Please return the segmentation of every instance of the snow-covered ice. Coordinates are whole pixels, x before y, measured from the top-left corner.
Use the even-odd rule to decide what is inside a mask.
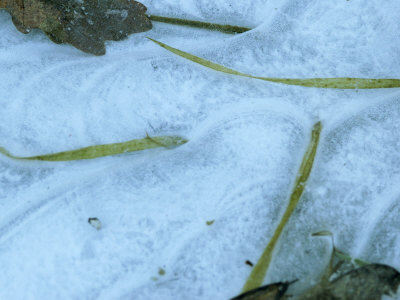
[[[237,77],[216,72],[175,56],[148,40],[147,36],[221,64],[253,75],[296,78],[325,77],[400,78],[400,1],[366,1],[256,0],[252,1],[216,0],[142,0],[151,14],[253,27],[248,33],[232,35],[158,23],[147,33],[136,34],[121,42],[107,42],[107,55],[96,57],[82,53],[70,46],[52,44],[40,30],[24,36],[15,29],[8,14],[0,10],[0,145],[16,155],[26,156],[74,149],[91,145],[125,141],[150,135],[182,135],[190,142],[172,150],[158,149],[85,161],[49,163],[16,161],[0,155],[0,299],[227,299],[238,294],[251,270],[245,260],[256,262],[272,234],[285,207],[314,122],[321,119],[324,127],[313,171],[304,194],[280,240],[265,282],[288,280],[315,275],[328,262],[329,244],[324,240],[311,237],[312,232],[332,230],[337,248],[361,259],[388,264],[400,270],[400,124],[400,89],[364,90],[333,90],[296,87]],[[86,221],[91,217],[99,218],[103,229],[97,230]]]

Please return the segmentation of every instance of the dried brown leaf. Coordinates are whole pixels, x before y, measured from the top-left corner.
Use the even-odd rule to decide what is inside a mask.
[[[152,28],[151,22],[145,14],[147,8],[142,4],[132,0],[72,0],[68,1],[62,0],[0,0],[0,8],[4,8],[11,14],[13,22],[18,30],[23,33],[28,33],[34,28],[38,28],[45,32],[52,41],[56,43],[68,43],[85,52],[97,55],[101,55],[105,54],[105,40],[112,40],[117,41],[126,38],[129,34],[146,31]]]
[[[293,282],[280,282],[266,285],[249,291],[242,294],[236,297],[230,300],[280,300],[289,299],[285,295],[288,288]]]
[[[379,264],[370,264],[351,271],[332,281],[329,286],[332,295],[339,299],[358,299],[362,300],[373,299],[380,299],[384,294],[389,296],[397,291],[397,289],[400,284],[400,273],[390,266]]]
[[[323,281],[306,292],[297,299],[302,300],[310,300],[314,299],[333,300],[351,300],[355,299],[360,300],[372,300],[381,299],[383,295],[391,296],[396,293],[397,289],[400,284],[400,273],[392,267],[381,264],[370,264],[359,268],[354,269],[328,282]]]

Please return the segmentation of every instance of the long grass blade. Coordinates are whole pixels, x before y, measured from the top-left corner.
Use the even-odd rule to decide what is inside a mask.
[[[317,122],[313,127],[311,136],[311,140],[301,163],[290,198],[289,203],[272,237],[261,256],[256,265],[255,265],[244,286],[242,292],[246,292],[261,286],[271,261],[274,249],[281,234],[284,228],[296,207],[301,197],[312,169],[318,146],[322,127],[321,122]]]
[[[400,88],[400,79],[379,79],[357,78],[340,77],[338,78],[310,78],[304,79],[282,78],[265,77],[255,76],[240,72],[223,66],[183,51],[172,47],[163,43],[150,38],[147,38],[169,51],[186,59],[214,70],[228,74],[240,76],[272,82],[306,87],[342,89],[366,89],[389,88]]]
[[[126,142],[109,144],[91,146],[74,150],[42,155],[26,157],[15,156],[0,146],[0,153],[12,159],[25,160],[52,161],[67,161],[89,159],[120,154],[130,152],[162,147],[171,148],[182,145],[187,142],[187,140],[178,136],[161,136],[153,137],[147,136],[146,138],[131,140]]]
[[[218,24],[214,23],[197,21],[183,19],[166,17],[159,16],[153,15],[148,15],[148,17],[151,21],[160,22],[177,25],[193,27],[210,30],[219,31],[226,33],[232,34],[241,33],[251,30],[251,28],[237,26],[229,25]]]

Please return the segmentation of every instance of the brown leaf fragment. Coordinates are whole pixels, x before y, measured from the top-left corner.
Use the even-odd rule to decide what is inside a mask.
[[[125,38],[132,33],[142,32],[152,29],[152,24],[145,14],[147,8],[142,4],[132,0],[8,0],[6,1],[2,0],[0,8],[5,8],[12,16],[13,23],[20,32],[27,33],[34,28],[40,28],[54,43],[68,43],[85,52],[97,55],[101,55],[105,54],[105,40],[112,40],[117,41]]]
[[[269,284],[249,291],[231,299],[232,300],[280,300],[289,299],[285,295],[288,288],[293,282],[281,282]]]
[[[381,264],[370,264],[349,272],[331,282],[329,288],[332,294],[338,299],[361,299],[359,300],[380,299],[384,295],[390,296],[397,291],[397,289],[400,284],[400,273],[392,267]]]
[[[351,300],[355,299],[360,300],[377,300],[381,299],[383,295],[392,296],[397,290],[400,283],[400,273],[392,267],[381,264],[371,264],[352,270],[329,282],[322,282],[308,291],[298,298],[300,300],[312,300],[316,299],[327,300]]]

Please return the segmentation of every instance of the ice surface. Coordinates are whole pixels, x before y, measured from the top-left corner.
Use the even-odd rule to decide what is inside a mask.
[[[151,135],[175,134],[187,137],[191,142],[172,150],[159,149],[86,161],[56,163],[20,162],[0,156],[0,299],[226,299],[239,293],[251,269],[244,261],[256,262],[272,234],[284,209],[314,121],[322,120],[324,127],[320,147],[306,191],[279,242],[266,282],[312,276],[323,268],[329,254],[329,242],[309,236],[314,232],[328,229],[334,233],[336,245],[342,250],[365,260],[389,264],[400,269],[400,189],[397,185],[400,179],[400,90],[343,91],[295,87],[221,74],[177,57],[147,40],[148,36],[235,69],[256,75],[283,77],[343,77],[400,78],[400,1],[302,1],[164,0],[143,0],[150,14],[179,17],[253,27],[252,31],[234,36],[203,30],[156,23],[152,31],[134,35],[121,42],[108,42],[106,56],[94,58],[67,45],[54,45],[38,30],[24,36],[15,29],[8,14],[0,10],[0,145],[17,155],[34,155],[105,143],[118,142]],[[98,231],[87,223],[89,217],[99,217],[104,227]],[[159,268],[164,268],[165,275],[158,275]],[[209,227],[205,222],[215,220]]]

